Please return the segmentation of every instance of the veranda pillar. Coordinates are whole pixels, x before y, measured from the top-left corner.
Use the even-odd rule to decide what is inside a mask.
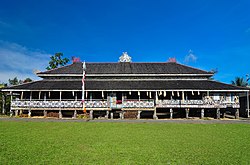
[[[5,106],[5,95],[6,94],[2,93],[2,114],[5,114],[6,113]]]
[[[14,116],[13,115],[12,106],[10,106],[10,117]],[[10,94],[11,95],[10,98],[10,104],[12,104],[13,96],[11,91]]]
[[[62,106],[61,101],[62,91],[60,91],[60,95],[59,98],[60,96],[59,100],[60,98],[59,102],[60,100],[59,109],[59,116],[60,120],[62,117],[61,104]]]

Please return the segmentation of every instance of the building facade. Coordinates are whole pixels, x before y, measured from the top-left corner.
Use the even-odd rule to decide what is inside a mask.
[[[208,117],[221,118],[228,112],[238,118],[240,105],[239,98],[240,94],[249,92],[248,88],[238,87],[211,80],[213,73],[190,67],[174,62],[152,63],[137,63],[131,62],[131,58],[125,52],[116,63],[86,63],[86,73],[83,81],[83,64],[80,62],[76,62],[70,65],[47,71],[36,74],[43,79],[42,80],[15,86],[4,88],[0,91],[10,93],[12,98],[10,111],[12,115],[55,117],[62,118],[66,117],[75,118],[84,113],[84,107],[86,107],[86,112],[91,119],[96,118],[120,119],[129,118],[141,119],[141,118],[164,119],[201,117],[200,118]],[[81,87],[84,82],[84,93]],[[246,107],[247,114],[249,115],[248,108]]]

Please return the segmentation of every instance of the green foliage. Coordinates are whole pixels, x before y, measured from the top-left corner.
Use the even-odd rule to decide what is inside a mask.
[[[7,80],[9,81],[9,85],[12,85],[10,86],[14,85],[18,85],[29,82],[32,82],[33,80],[29,78],[27,78],[24,80],[19,80],[17,79],[19,78],[15,77],[12,79]]]
[[[217,68],[213,69],[210,71],[213,75],[212,77],[209,77],[209,80],[214,80],[214,75],[216,74],[219,72]]]
[[[250,124],[184,124],[154,123],[116,123],[84,122],[46,122],[4,121],[0,121],[0,156],[1,164],[165,164],[246,164],[250,164]]]
[[[246,87],[248,84],[247,80],[244,79],[244,77],[236,77],[235,80],[231,81],[232,85],[241,86],[242,87]]]
[[[24,83],[32,82],[33,80],[29,78],[25,78],[27,79],[23,80],[23,84]]]
[[[63,54],[64,53],[62,53],[58,52],[60,53],[55,53],[55,55],[50,57],[51,60],[49,62],[49,66],[45,68],[48,70],[54,69],[59,67],[60,66],[65,66],[69,61],[69,59],[67,58],[62,58]]]
[[[15,78],[7,80],[9,81],[9,85],[18,85],[20,82],[16,76]]]

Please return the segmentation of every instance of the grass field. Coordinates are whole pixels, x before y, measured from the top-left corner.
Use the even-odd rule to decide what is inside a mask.
[[[101,123],[79,122],[39,122],[5,121],[0,121],[0,164],[97,164],[250,164],[250,124],[180,124],[158,123]]]

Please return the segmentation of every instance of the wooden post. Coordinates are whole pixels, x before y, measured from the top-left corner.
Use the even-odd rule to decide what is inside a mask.
[[[29,108],[28,117],[31,117],[31,106],[32,94],[32,90],[30,93],[30,101]]]
[[[239,109],[236,109],[235,114],[235,119],[239,119]]]
[[[73,119],[76,119],[77,117],[77,111],[75,109],[74,112]]]
[[[10,94],[11,95],[10,98],[10,105],[12,104],[13,96],[11,91]],[[10,106],[10,116],[11,118],[13,115],[12,106]]]
[[[113,119],[113,112],[111,112],[110,118]]]
[[[171,107],[170,112],[170,119],[173,119],[173,109]]]
[[[185,109],[186,113],[186,119],[190,118],[189,117],[189,109],[187,108]]]
[[[201,109],[201,119],[205,118],[204,117],[204,109]]]
[[[28,115],[29,119],[31,116],[31,110],[29,110]]]
[[[141,116],[140,115],[142,111],[139,110],[137,115],[137,119],[140,119]]]
[[[44,118],[48,117],[47,116],[47,112],[48,111],[44,110]]]
[[[156,106],[154,109],[153,119],[158,119],[156,111]]]
[[[2,114],[5,114],[6,113],[5,106],[5,96],[3,92],[2,95]]]
[[[18,110],[15,110],[15,117],[19,116],[18,115]]]
[[[109,111],[106,111],[105,119],[108,119]]]
[[[46,92],[44,92],[44,101],[46,101]]]
[[[75,94],[75,101],[77,101],[77,91]]]
[[[59,96],[59,102],[60,100],[59,109],[59,118],[61,119],[62,118],[61,105],[61,99],[62,91],[60,91]]]
[[[220,108],[217,108],[216,114],[216,118],[219,119],[220,119]]]
[[[59,117],[61,120],[62,116],[62,112],[63,111],[59,110]]]
[[[247,111],[246,109],[247,114],[247,118],[249,118],[250,116],[249,112],[250,114],[249,109],[249,91],[247,91]]]
[[[93,110],[90,110],[90,119],[93,120]]]

